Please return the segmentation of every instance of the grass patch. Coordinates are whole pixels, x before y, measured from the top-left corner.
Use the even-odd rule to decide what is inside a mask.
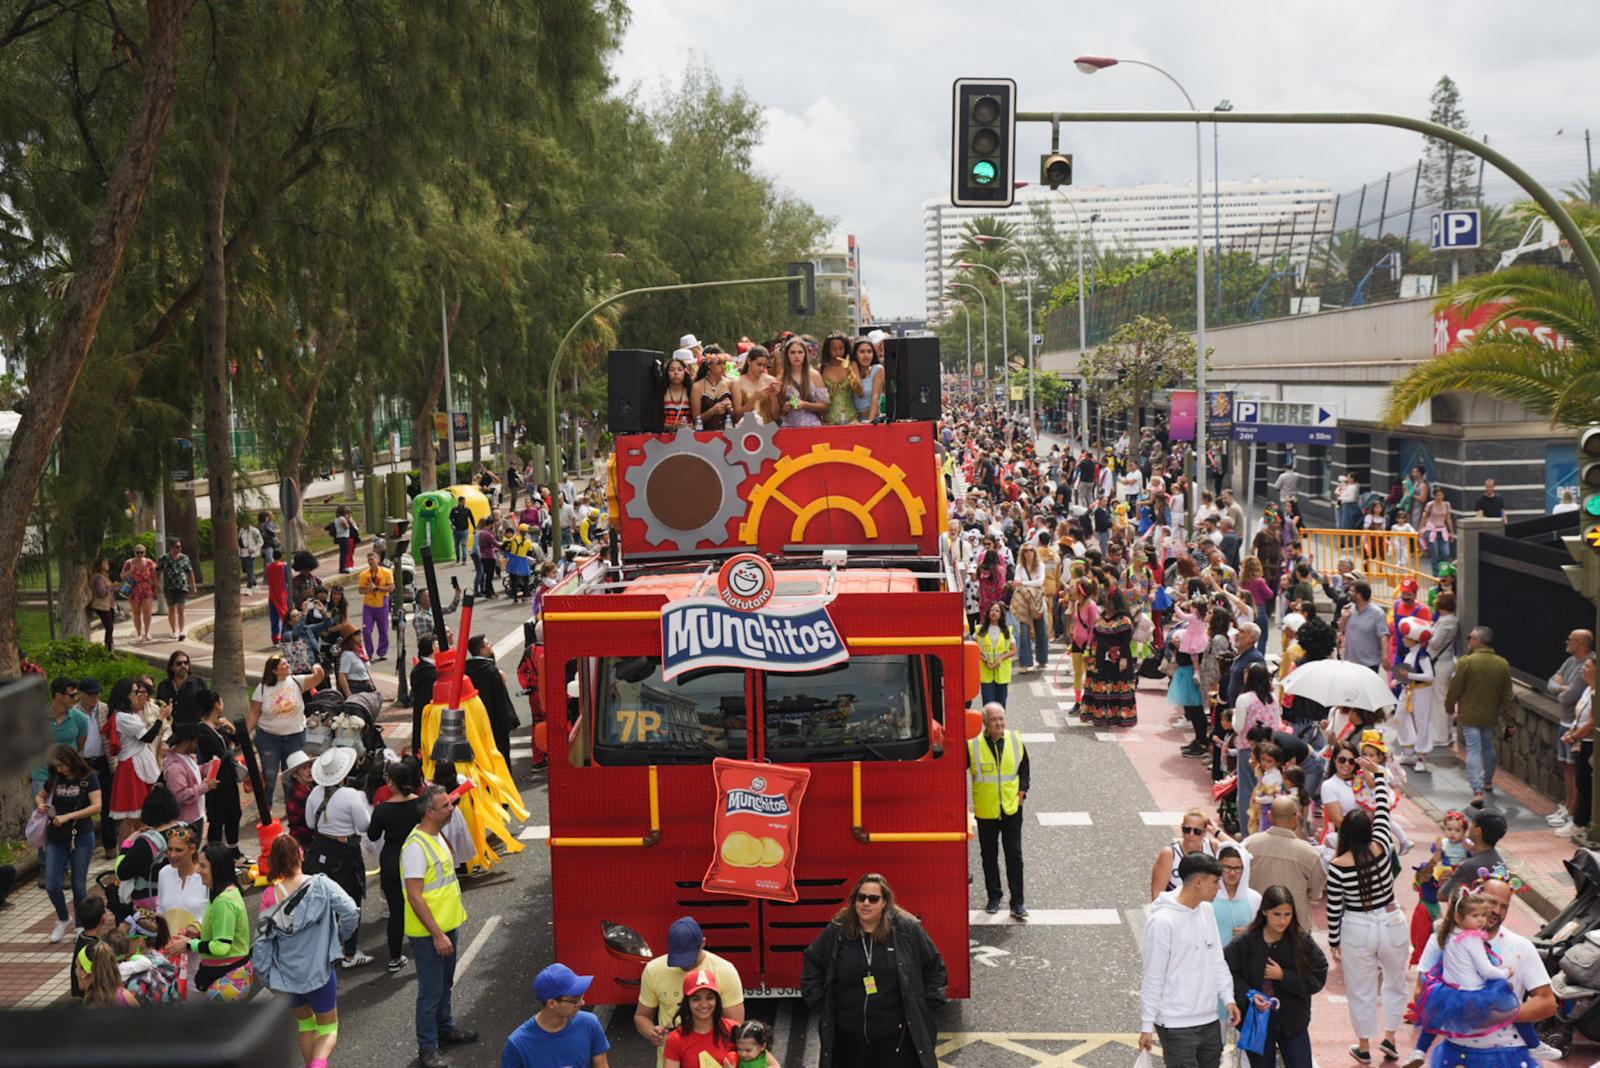
[[[31,650],[50,640],[50,622],[48,609],[41,605],[24,604],[18,607],[17,620],[19,645],[24,650]]]
[[[16,864],[23,858],[37,852],[22,839],[0,838],[0,865],[9,864]]]

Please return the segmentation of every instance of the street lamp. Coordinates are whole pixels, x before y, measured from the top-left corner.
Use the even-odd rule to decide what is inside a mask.
[[[1214,220],[1215,254],[1218,279],[1218,314],[1222,313],[1224,280],[1220,234],[1220,154],[1218,136],[1219,124],[1213,122],[1214,155],[1213,179],[1214,201]],[[1212,111],[1219,112],[1230,112],[1234,109],[1230,100],[1225,98]]]
[[[957,306],[965,313],[966,325],[966,392],[970,401],[972,389],[972,359],[971,336],[971,324],[970,309],[965,302],[957,302]]]
[[[996,269],[987,265],[965,261],[958,261],[955,266],[961,269],[979,269],[987,271],[995,277],[999,285],[1002,302],[1002,350],[1003,376],[1005,396],[1003,405],[1008,412],[1011,397],[1010,392],[1009,346],[1008,339],[1008,303],[1004,279]]]
[[[1196,235],[1195,239],[1196,271],[1196,399],[1195,484],[1200,487],[1206,483],[1205,451],[1206,441],[1206,398],[1205,279],[1204,270],[1202,133],[1200,122],[1195,123],[1196,195]],[[1192,112],[1198,111],[1191,96],[1179,81],[1163,68],[1149,62],[1083,54],[1073,61],[1080,72],[1092,74],[1120,63],[1145,67],[1163,75],[1180,91]]]
[[[983,303],[984,362],[986,389],[991,378],[990,364],[989,360],[987,302],[986,295],[980,287],[967,283],[954,281],[949,283],[950,287],[961,287],[970,289],[977,293]],[[970,311],[969,314],[969,327],[970,325]]]
[[[1030,436],[1037,433],[1035,397],[1035,383],[1036,371],[1033,341],[1034,321],[1032,299],[1033,268],[1025,248],[1020,242],[1006,237],[993,235],[975,235],[975,240],[981,244],[993,242],[1011,245],[1022,255],[1027,272],[1026,283],[1028,316],[1027,327],[1029,382],[1029,394],[1028,398],[1030,430]]]

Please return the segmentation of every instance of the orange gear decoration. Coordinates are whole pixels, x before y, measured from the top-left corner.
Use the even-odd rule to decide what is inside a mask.
[[[795,515],[789,540],[802,543],[808,525],[817,515],[830,510],[844,511],[859,522],[868,538],[878,538],[878,528],[872,512],[891,493],[898,498],[909,523],[911,535],[921,536],[927,508],[922,499],[911,492],[906,484],[904,471],[897,465],[888,465],[873,457],[870,448],[861,445],[844,451],[824,443],[814,445],[808,455],[782,457],[777,460],[772,474],[749,492],[750,516],[739,525],[739,539],[746,544],[757,545],[763,516],[769,502],[775,502]],[[805,470],[832,464],[845,465],[868,471],[882,481],[882,486],[865,501],[826,493],[802,506],[780,491],[780,487],[791,477]]]

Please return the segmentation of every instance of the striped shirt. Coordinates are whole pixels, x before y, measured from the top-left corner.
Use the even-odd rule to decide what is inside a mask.
[[[1357,866],[1345,867],[1336,863],[1329,865],[1326,893],[1329,946],[1339,946],[1344,911],[1375,911],[1389,908],[1395,901],[1391,855],[1395,847],[1390,813],[1391,793],[1386,778],[1380,774],[1374,778],[1374,796],[1376,807],[1372,815],[1372,841],[1383,849],[1379,857],[1367,859],[1359,865],[1364,871],[1367,893],[1363,895]]]

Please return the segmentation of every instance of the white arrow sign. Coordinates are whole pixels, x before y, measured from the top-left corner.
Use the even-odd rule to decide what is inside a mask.
[[[975,962],[991,968],[999,968],[996,959],[1011,955],[1006,950],[996,947],[974,943],[970,950],[972,958]]]

